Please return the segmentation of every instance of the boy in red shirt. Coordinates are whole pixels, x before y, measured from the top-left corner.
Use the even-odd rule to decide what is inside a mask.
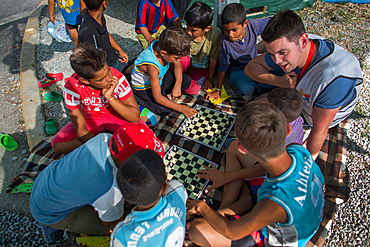
[[[75,72],[68,80],[64,87],[64,98],[72,122],[68,124],[58,132],[52,141],[52,146],[55,152],[67,154],[84,143],[99,133],[106,131],[114,133],[119,127],[128,122],[139,122],[140,118],[140,111],[129,84],[124,75],[117,70],[107,65],[106,58],[106,52],[95,48],[94,45],[86,43],[80,43],[70,58],[71,65]]]

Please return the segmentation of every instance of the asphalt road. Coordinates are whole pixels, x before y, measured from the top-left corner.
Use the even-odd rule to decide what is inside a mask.
[[[0,11],[0,107],[0,132],[4,133],[11,134],[20,146],[17,150],[10,152],[0,147],[0,210],[12,212],[30,216],[28,199],[29,201],[29,194],[6,194],[5,190],[7,186],[12,180],[22,169],[25,163],[24,159],[28,157],[29,151],[25,132],[23,116],[21,112],[21,103],[19,93],[19,85],[20,81],[19,72],[19,61],[23,37],[28,18],[32,12],[41,2],[41,0],[1,0]]]

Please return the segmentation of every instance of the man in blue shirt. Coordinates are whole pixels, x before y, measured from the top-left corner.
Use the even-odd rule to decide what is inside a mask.
[[[270,21],[261,35],[264,42],[267,53],[252,59],[245,68],[245,74],[256,81],[280,87],[291,87],[296,89],[303,95],[303,114],[305,119],[312,128],[306,144],[314,159],[316,159],[321,149],[329,128],[334,127],[350,115],[356,105],[361,89],[361,84],[363,80],[359,62],[353,55],[334,43],[324,38],[306,33],[301,18],[291,10],[277,13]],[[275,75],[276,70],[283,72],[282,76]]]

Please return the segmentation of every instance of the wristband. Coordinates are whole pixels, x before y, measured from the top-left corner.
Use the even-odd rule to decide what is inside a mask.
[[[108,103],[113,99],[114,99],[113,95],[107,102]]]
[[[218,91],[222,91],[222,89],[216,87],[217,92]]]

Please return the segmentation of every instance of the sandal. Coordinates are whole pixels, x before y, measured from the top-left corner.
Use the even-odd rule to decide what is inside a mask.
[[[49,86],[58,81],[62,80],[63,78],[63,74],[61,73],[57,73],[53,74],[51,73],[47,73],[45,77],[41,80],[38,83],[39,87],[44,88]]]
[[[56,124],[56,120],[52,118],[50,119],[48,119],[45,124],[46,125],[46,129],[45,129],[47,134],[56,134],[58,131]]]
[[[17,149],[19,146],[17,142],[9,135],[8,134],[0,133],[0,147],[1,147],[9,151],[13,151]]]
[[[31,193],[34,183],[24,183],[26,184],[21,184],[17,186],[16,186],[12,189],[10,193],[14,194],[23,192],[24,193]]]
[[[45,94],[44,99],[47,101],[54,101],[59,102],[64,99],[63,98],[62,94],[60,94],[54,91],[52,91],[50,92]]]

